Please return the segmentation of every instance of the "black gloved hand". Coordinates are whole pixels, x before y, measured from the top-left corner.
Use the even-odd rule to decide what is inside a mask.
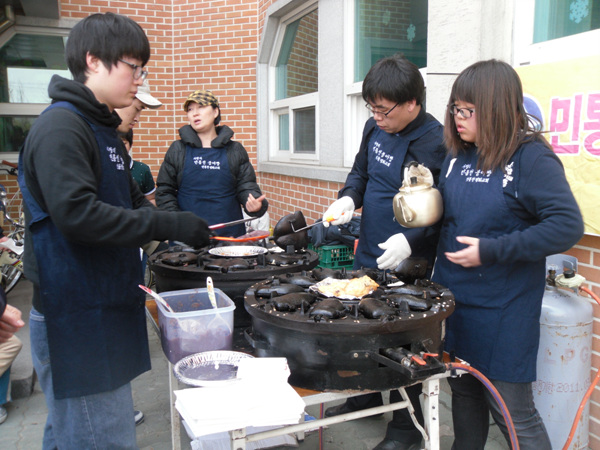
[[[210,241],[211,232],[206,221],[191,212],[181,212],[180,214],[183,219],[180,223],[181,225],[178,230],[176,240],[180,240],[193,247],[200,248],[208,245]]]

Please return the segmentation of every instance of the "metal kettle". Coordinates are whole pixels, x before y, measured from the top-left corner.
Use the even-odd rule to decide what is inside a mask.
[[[433,177],[430,171],[426,167],[415,162],[413,162],[406,167],[404,173],[404,180],[402,186],[397,194],[393,197],[393,208],[396,219],[402,227],[413,228],[424,227],[433,225],[441,219],[443,212],[443,203],[441,195],[437,189],[433,187]]]

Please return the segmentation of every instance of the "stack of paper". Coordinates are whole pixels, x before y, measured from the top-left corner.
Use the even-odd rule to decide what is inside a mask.
[[[287,382],[289,375],[286,358],[249,358],[239,361],[238,378],[229,384],[210,387],[192,388],[175,391],[177,399],[175,405],[190,430],[195,437],[246,427],[273,426],[298,423],[304,411],[305,405],[301,398]]]
[[[231,442],[229,433],[224,432],[193,438],[191,445],[192,450],[231,450]],[[254,450],[285,446],[298,447],[298,442],[294,435],[286,434],[285,435],[277,436],[250,442],[246,442],[246,450]],[[280,428],[280,426],[275,427],[246,427],[247,436],[249,435],[264,431]],[[183,423],[189,436],[191,434],[187,425],[184,421]]]

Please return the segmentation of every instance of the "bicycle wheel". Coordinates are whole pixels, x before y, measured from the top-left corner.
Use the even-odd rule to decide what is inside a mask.
[[[145,267],[144,279],[144,283],[146,287],[151,288],[154,284],[155,280],[154,279],[154,275],[150,268],[150,267],[147,263]]]
[[[24,273],[15,266],[7,264],[1,265],[0,271],[2,275],[1,284],[5,292],[6,293],[10,292],[16,285]]]
[[[17,190],[10,198],[7,203],[6,209],[9,217],[9,221],[12,221],[11,226],[11,231],[18,234],[22,238],[24,222],[23,201],[20,190]],[[17,237],[14,237],[15,240],[18,240]]]

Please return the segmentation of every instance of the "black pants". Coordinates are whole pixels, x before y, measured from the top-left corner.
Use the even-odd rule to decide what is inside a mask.
[[[385,438],[401,442],[407,445],[421,442],[422,436],[419,430],[417,430],[407,409],[403,408],[393,412],[393,418],[388,424]],[[346,401],[353,410],[360,410],[382,405],[383,403],[381,393],[373,393],[350,398]],[[422,391],[421,383],[404,388],[413,406],[417,420],[423,426],[424,420],[419,397]],[[398,390],[392,390],[390,393],[390,402],[394,403],[403,400]]]
[[[505,421],[497,402],[487,388],[477,379],[471,375],[463,375],[457,378],[448,378],[452,393],[452,412],[455,440],[452,448],[458,450],[464,449],[477,450],[483,450],[488,437],[490,413],[510,446],[510,439]],[[519,444],[520,450],[551,450],[551,444],[542,419],[535,407],[531,383],[512,383],[495,380],[490,380],[503,399],[512,417]]]

